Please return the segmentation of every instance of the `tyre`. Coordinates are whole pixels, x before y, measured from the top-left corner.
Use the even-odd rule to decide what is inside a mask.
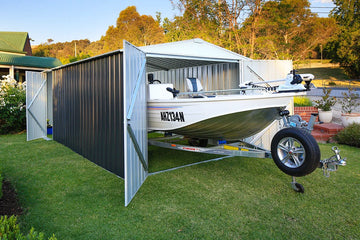
[[[316,141],[313,136],[304,129],[296,128],[285,128],[276,133],[272,140],[271,145],[271,151],[272,157],[274,161],[278,168],[288,175],[297,177],[304,176],[313,172],[317,168],[320,163],[320,150],[318,145]]]

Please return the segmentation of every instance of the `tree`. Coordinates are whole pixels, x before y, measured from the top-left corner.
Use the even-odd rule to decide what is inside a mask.
[[[331,15],[336,21],[339,27],[337,38],[332,42],[331,46],[335,49],[335,53],[332,57],[333,60],[340,63],[340,64],[351,78],[360,79],[360,1],[356,0],[335,0],[333,1],[336,6],[332,12]]]
[[[254,58],[254,52],[256,37],[257,32],[258,28],[258,21],[259,21],[261,17],[262,5],[264,1],[258,0],[250,0],[248,3],[249,9],[250,7],[250,12],[252,20],[250,26],[250,58]]]
[[[268,1],[264,2],[256,1],[252,2],[253,9],[250,15],[245,21],[242,29],[243,35],[247,36],[249,40],[249,49],[251,58],[274,59],[299,59],[308,58],[314,48],[320,44],[325,44],[334,29],[334,22],[323,18],[319,18],[309,10],[310,3],[306,0],[281,0],[279,1]]]
[[[160,27],[159,22],[155,21],[151,16],[144,15],[140,15],[137,11],[135,6],[131,6],[120,12],[119,16],[116,22],[116,26],[110,26],[107,31],[105,36],[101,39],[104,43],[104,50],[109,51],[118,49],[122,48],[122,44],[124,39],[128,41],[137,46],[141,46],[160,43],[164,42],[164,30]]]
[[[34,56],[45,57],[51,57],[58,58],[64,64],[69,63],[71,57],[72,59],[75,55],[75,45],[76,43],[77,54],[82,55],[89,55],[88,52],[88,48],[91,44],[89,40],[88,39],[85,39],[81,40],[74,40],[70,42],[66,42],[62,43],[61,42],[53,44],[46,43],[38,45],[37,47],[33,48],[33,54]]]
[[[194,38],[201,38],[207,41],[214,43],[220,43],[219,32],[219,24],[218,13],[219,5],[216,0],[180,0],[176,3],[173,2],[182,13],[182,16],[176,16],[172,23],[169,19],[165,19],[163,27],[165,28],[167,41],[176,41]]]
[[[240,18],[244,15],[245,7],[247,6],[247,2],[244,0],[230,0],[232,1],[221,0],[219,6],[220,10],[219,14],[219,18],[220,24],[221,29],[219,29],[220,33],[221,41],[222,46],[228,49],[242,54],[247,56],[249,42],[247,37],[241,29],[242,23],[242,19]]]

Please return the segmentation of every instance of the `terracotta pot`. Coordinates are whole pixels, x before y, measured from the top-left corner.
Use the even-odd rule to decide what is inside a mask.
[[[333,113],[332,115],[332,110],[328,111],[324,111],[320,109],[319,110],[319,121],[326,123],[330,123],[332,119]]]
[[[353,123],[357,123],[360,124],[360,113],[344,113],[346,114],[342,114],[341,117],[342,123],[344,127],[346,127],[351,124]]]

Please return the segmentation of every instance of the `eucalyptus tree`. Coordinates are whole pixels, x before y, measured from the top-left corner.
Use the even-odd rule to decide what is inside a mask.
[[[334,9],[331,13],[331,15],[336,21],[339,27],[337,37],[333,43],[335,50],[335,54],[332,58],[339,63],[344,68],[346,73],[352,78],[356,79],[360,79],[360,0],[333,0],[336,7]]]

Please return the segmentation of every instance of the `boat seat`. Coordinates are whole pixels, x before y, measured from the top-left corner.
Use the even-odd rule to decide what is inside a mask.
[[[194,78],[188,78],[186,79],[187,85],[187,91],[190,92],[196,92],[203,91],[203,88],[200,81],[198,80],[200,79]]]
[[[187,85],[187,91],[190,92],[194,92],[194,93],[203,91],[203,88],[199,79],[195,78],[188,78],[186,79]],[[206,96],[202,94],[192,95],[193,98],[205,98]]]

